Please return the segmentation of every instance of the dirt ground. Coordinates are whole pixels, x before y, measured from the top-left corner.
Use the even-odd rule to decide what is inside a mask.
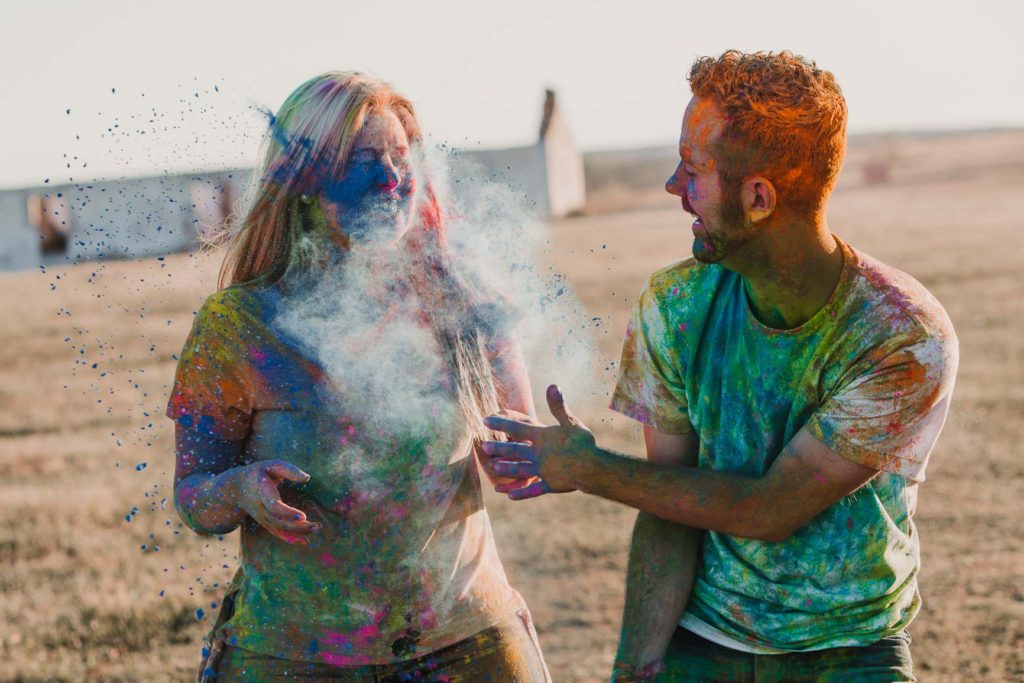
[[[0,681],[186,681],[199,654],[199,641],[234,563],[236,538],[199,538],[178,523],[170,499],[173,464],[170,423],[162,415],[177,354],[199,301],[213,288],[213,259],[178,255],[159,260],[82,265],[0,276],[0,626]],[[831,228],[859,248],[914,275],[939,297],[954,321],[961,345],[961,362],[953,409],[935,452],[916,518],[923,545],[923,610],[911,629],[917,666],[922,681],[1024,681],[1024,461],[1021,445],[1024,397],[1024,132],[998,132],[960,136],[874,139],[853,147],[829,216]],[[626,547],[633,514],[620,506],[574,493],[516,504],[488,493],[498,546],[511,579],[530,605],[555,682],[597,682],[607,675],[613,657],[621,608]],[[629,307],[651,270],[689,254],[689,221],[675,201],[650,184],[640,187],[610,166],[590,187],[594,201],[585,216],[553,222],[547,256],[602,326],[595,339],[601,369],[616,358]],[[637,427],[590,404],[580,410],[605,445],[640,455]],[[886,181],[868,182],[880,167],[889,170]],[[563,378],[533,376],[536,388]]]

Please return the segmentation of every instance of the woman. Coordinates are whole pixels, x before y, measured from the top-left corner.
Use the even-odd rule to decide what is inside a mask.
[[[411,104],[382,82],[357,73],[326,73],[299,86],[272,118],[254,202],[230,240],[219,291],[203,303],[181,356],[167,415],[177,422],[176,507],[189,526],[200,533],[221,534],[241,527],[241,565],[210,636],[200,678],[255,681],[301,677],[345,681],[549,681],[526,606],[505,577],[482,502],[474,446],[485,435],[481,417],[502,408],[534,413],[519,348],[502,337],[497,305],[455,271],[446,247],[442,211],[423,168],[420,131]]]

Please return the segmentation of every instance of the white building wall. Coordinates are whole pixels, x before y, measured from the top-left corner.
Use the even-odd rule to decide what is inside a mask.
[[[485,181],[508,185],[513,191],[524,194],[527,208],[538,215],[545,216],[549,214],[548,193],[544,152],[540,144],[532,146],[499,150],[479,150],[458,152],[453,172],[470,178],[477,177]]]
[[[0,192],[0,270],[19,270],[47,263],[112,258],[137,258],[193,249],[198,246],[200,228],[209,228],[229,204],[237,211],[239,200],[251,177],[251,170],[233,170],[216,173],[154,177],[57,187],[48,186]],[[506,185],[524,196],[527,209],[542,217],[562,217],[583,209],[585,200],[584,163],[556,106],[554,92],[548,92],[539,141],[535,145],[499,150],[462,151],[456,155],[454,172],[471,182],[473,177]],[[28,218],[27,201],[31,195],[59,196],[61,216],[70,226],[66,253],[42,256],[39,234]],[[222,195],[225,184],[232,185],[225,199]]]
[[[203,174],[153,177],[65,186],[50,186],[0,192],[0,271],[25,269],[44,264],[102,259],[139,258],[195,249],[199,244],[199,231],[215,219],[221,194],[229,184],[228,199],[235,205],[251,173],[245,170]],[[58,203],[69,226],[67,249],[63,254],[41,254],[39,233],[28,218],[27,203],[31,195],[47,196]]]
[[[41,240],[39,234],[31,224],[28,217],[27,202],[29,192],[21,190],[0,191],[0,272],[5,271],[23,270],[37,267],[41,262]]]
[[[551,116],[541,145],[544,153],[544,167],[547,184],[546,192],[548,199],[548,216],[561,217],[583,210],[585,203],[585,176],[582,156],[576,148],[564,119],[556,108]]]

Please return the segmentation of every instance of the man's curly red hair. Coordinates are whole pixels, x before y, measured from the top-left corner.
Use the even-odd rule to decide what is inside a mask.
[[[772,182],[782,204],[801,210],[819,210],[833,188],[845,154],[847,105],[833,74],[788,51],[743,53],[731,49],[717,58],[702,57],[693,64],[688,78],[694,97],[711,100],[726,119],[717,154],[723,175],[729,181],[738,182],[751,175],[762,175]]]

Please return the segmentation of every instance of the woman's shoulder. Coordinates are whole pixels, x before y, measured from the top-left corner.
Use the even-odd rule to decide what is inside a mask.
[[[263,319],[266,307],[263,294],[259,288],[246,285],[233,285],[217,291],[209,295],[204,301],[196,315],[197,320],[209,323],[221,321],[226,324],[230,324],[238,328],[245,327]]]

